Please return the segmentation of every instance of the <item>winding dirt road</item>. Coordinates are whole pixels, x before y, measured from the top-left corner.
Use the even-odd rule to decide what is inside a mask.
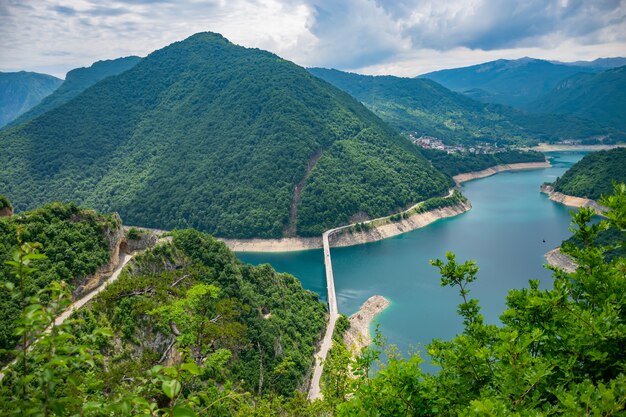
[[[80,299],[74,302],[62,313],[54,320],[54,326],[58,326],[68,319],[74,311],[82,307],[100,293],[105,290],[107,286],[118,279],[124,266],[133,258],[134,254],[124,254],[120,254],[120,259],[118,267],[116,268],[108,279],[98,287]],[[16,360],[13,360],[0,371],[0,382],[4,378],[5,370],[15,364]],[[28,348],[29,351],[36,345],[39,340],[37,338]],[[45,335],[52,330],[52,324],[44,332]]]

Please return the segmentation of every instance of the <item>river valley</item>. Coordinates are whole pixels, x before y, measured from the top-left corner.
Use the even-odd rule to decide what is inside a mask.
[[[463,184],[463,192],[472,201],[473,209],[456,217],[441,220],[424,228],[381,241],[350,247],[331,249],[339,311],[348,315],[356,312],[365,300],[375,294],[382,295],[391,301],[392,305],[377,318],[382,333],[389,343],[396,344],[404,354],[418,348],[423,349],[434,338],[450,339],[462,329],[462,321],[455,312],[460,301],[457,289],[442,288],[437,270],[428,263],[430,259],[443,258],[447,250],[456,252],[458,261],[474,258],[480,268],[477,281],[470,286],[470,297],[478,298],[487,322],[496,323],[505,306],[505,297],[509,289],[526,287],[529,279],[540,279],[544,288],[550,285],[551,273],[543,267],[545,263],[544,253],[558,245],[569,236],[570,208],[551,201],[538,191],[542,182],[552,182],[583,156],[585,152],[557,152],[549,154],[553,167],[529,171],[505,172]],[[325,301],[326,289],[322,249],[285,253],[237,253],[241,260],[254,264],[271,263],[278,271],[291,273],[300,279],[304,287],[318,293]]]

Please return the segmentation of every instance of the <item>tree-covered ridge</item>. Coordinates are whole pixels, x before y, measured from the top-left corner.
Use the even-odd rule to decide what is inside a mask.
[[[556,180],[553,185],[555,190],[564,194],[574,196],[597,200],[603,195],[611,194],[612,188],[612,180],[621,183],[626,182],[626,148],[616,148],[616,149],[594,152],[587,155],[575,164],[561,177]]]
[[[0,129],[20,115],[39,103],[42,99],[52,93],[64,81],[51,75],[21,71],[12,73],[0,72]]]
[[[174,407],[180,395],[196,397],[195,407],[199,415],[236,415],[238,408],[257,407],[249,401],[276,398],[276,405],[306,386],[307,372],[311,366],[316,342],[324,326],[326,310],[316,294],[302,289],[301,284],[292,276],[275,272],[269,265],[253,266],[241,264],[224,244],[203,233],[192,230],[172,231],[172,240],[140,253],[128,264],[121,277],[89,304],[76,312],[71,319],[36,344],[34,349],[17,350],[18,362],[9,370],[4,370],[4,379],[0,385],[0,415],[27,415],[44,410],[50,415],[137,415],[152,407],[151,415],[192,416],[196,413],[178,414],[183,403],[171,414],[155,413],[158,407]],[[45,292],[51,302],[28,308],[43,314],[23,315],[19,322],[32,341],[32,331],[45,328],[47,320],[54,319],[55,305],[65,306],[59,290],[62,286],[57,283]],[[16,259],[29,261],[30,247],[24,246]],[[25,372],[44,376],[23,382],[20,378]],[[18,271],[24,269],[19,260],[8,266]],[[1,291],[19,294],[18,286]],[[47,368],[52,354],[55,358],[55,367]],[[296,395],[294,402],[302,401],[302,395]]]
[[[142,58],[135,56],[126,57],[110,60],[99,61],[87,68],[77,68],[68,72],[64,81],[54,92],[46,97],[38,104],[14,120],[10,125],[17,125],[28,121],[52,109],[60,106],[66,103],[81,93],[88,88],[107,77],[119,74],[133,67]]]
[[[36,244],[47,258],[36,262],[37,271],[33,273],[25,284],[25,292],[31,296],[54,281],[66,281],[72,289],[82,279],[110,261],[108,234],[122,227],[119,218],[113,215],[102,215],[72,204],[51,203],[35,210],[10,217],[0,217],[0,281],[18,285],[10,271],[10,267],[3,262],[11,260],[18,245],[18,230],[21,241]],[[12,333],[19,308],[19,300],[10,298],[6,292],[0,292],[0,349],[10,349],[15,341]],[[0,356],[0,362],[4,362],[4,356]]]
[[[594,67],[570,65],[531,58],[522,58],[515,60],[502,59],[466,67],[442,70],[429,73],[420,76],[437,82],[454,91],[464,92],[470,96],[485,102],[508,105],[521,108],[548,92],[564,79],[581,72],[591,73],[599,71]]]
[[[422,149],[421,152],[439,170],[451,176],[464,173],[484,170],[484,169],[498,165],[520,163],[541,162],[545,162],[545,155],[539,152],[531,151],[522,151],[514,150],[488,154],[464,153],[456,153],[448,154],[447,152],[434,149]]]
[[[393,211],[396,207],[441,193],[449,182],[412,147],[357,101],[292,63],[264,51],[235,46],[217,34],[201,33],[150,54],[125,73],[102,80],[69,102],[21,125],[0,134],[0,142],[7,151],[0,154],[0,193],[8,195],[19,212],[53,199],[72,200],[101,210],[118,212],[130,224],[167,229],[194,227],[219,236],[238,237],[280,237],[288,223],[292,203],[305,212],[312,203],[326,210],[335,210],[334,192],[349,191],[346,184],[337,188],[321,183],[304,186],[317,193],[314,201],[303,196],[299,206],[293,190],[305,175],[310,158],[322,152],[321,158],[311,173],[311,180],[326,175],[322,167],[338,168],[332,174],[368,182],[373,165],[389,172],[412,173],[406,176],[394,174],[363,186],[375,203],[363,208],[363,188],[350,188],[349,198],[336,219],[304,216],[300,229],[320,226],[326,220],[335,225],[364,208],[374,215]],[[353,157],[337,165],[334,156],[349,147]],[[385,197],[401,190],[403,195]]]
[[[569,114],[592,120],[607,126],[626,131],[626,88],[626,65],[595,74],[581,73],[568,78],[561,82],[552,90],[539,98],[528,106],[528,110],[538,112]]]
[[[12,208],[12,205],[9,199],[2,195],[0,195],[0,209],[7,208]]]
[[[271,393],[291,396],[295,390],[306,385],[304,378],[312,362],[315,344],[325,324],[325,308],[316,294],[302,289],[300,282],[292,276],[275,272],[269,265],[253,266],[241,264],[225,245],[208,235],[192,230],[172,232],[173,242],[156,247],[137,257],[124,275],[101,295],[91,307],[80,315],[91,323],[107,323],[115,336],[100,350],[106,354],[107,373],[101,374],[111,391],[119,393],[134,386],[122,379],[141,376],[165,354],[167,362],[175,362],[180,354],[188,354],[203,370],[209,390],[216,390],[219,384],[240,385],[243,390],[265,394]],[[172,350],[167,357],[166,348],[175,340]]]
[[[478,102],[462,94],[451,91],[431,80],[419,78],[405,78],[390,76],[369,76],[319,68],[310,68],[310,72],[352,95],[363,103],[386,122],[401,132],[415,132],[419,135],[433,136],[450,143],[466,143],[475,141],[505,144],[532,144],[541,141],[554,141],[566,139],[596,140],[600,135],[606,140],[623,140],[626,136],[622,133],[600,126],[594,122],[577,118],[540,114],[530,114],[505,106]]]

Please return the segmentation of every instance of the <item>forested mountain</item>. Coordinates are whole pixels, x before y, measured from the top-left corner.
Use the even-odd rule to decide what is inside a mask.
[[[390,76],[368,76],[320,68],[310,68],[310,72],[352,95],[363,103],[386,122],[401,132],[415,132],[419,135],[433,136],[450,143],[476,141],[507,143],[535,143],[539,141],[551,141],[574,138],[584,140],[600,136],[607,136],[613,139],[624,139],[624,135],[583,119],[543,114],[530,114],[506,106],[481,103],[462,94],[453,92],[431,80],[419,78],[415,79]]]
[[[598,70],[590,67],[560,64],[532,58],[522,58],[515,60],[498,60],[462,68],[449,69],[428,73],[420,76],[420,78],[427,78],[435,81],[452,90],[462,92],[474,98],[485,102],[503,104],[521,108],[553,89],[562,80],[580,72],[594,72]]]
[[[11,73],[0,72],[0,128],[13,120],[20,115],[39,103],[45,97],[52,93],[64,81],[55,77],[49,75],[31,72],[20,71]]]
[[[616,149],[594,152],[587,155],[575,164],[561,177],[556,180],[554,184],[555,190],[564,194],[596,200],[601,196],[610,194],[613,188],[611,182],[626,183],[626,148],[616,148]]]
[[[406,141],[352,97],[310,74],[304,69],[269,52],[236,46],[217,34],[201,33],[152,53],[126,72],[104,79],[65,104],[0,134],[3,151],[0,155],[0,192],[10,198],[18,212],[51,200],[70,200],[106,211],[118,211],[129,224],[169,229],[191,226],[223,237],[278,237],[286,233],[321,234],[324,229],[346,222],[356,213],[376,217],[445,192],[452,180],[432,167],[410,142]]]
[[[583,73],[575,75],[560,82],[553,90],[542,96],[528,106],[528,111],[552,113],[570,114],[596,121],[601,124],[626,131],[626,65],[594,74]]]
[[[133,67],[142,58],[133,56],[110,60],[99,61],[86,68],[79,68],[69,71],[66,75],[65,81],[51,94],[43,99],[40,103],[13,121],[11,125],[20,124],[32,119],[37,116],[66,103],[81,93],[86,89],[103,79],[110,76],[119,74]]]

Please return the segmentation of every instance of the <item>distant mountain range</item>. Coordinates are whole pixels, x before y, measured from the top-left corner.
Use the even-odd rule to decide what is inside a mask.
[[[363,103],[385,121],[401,132],[415,132],[419,135],[434,136],[450,143],[464,143],[479,141],[519,144],[541,141],[555,141],[563,139],[586,139],[599,136],[611,136],[615,139],[623,139],[624,135],[601,126],[596,123],[578,118],[541,114],[526,113],[507,106],[481,103],[462,94],[451,91],[437,83],[427,79],[417,78],[404,78],[389,76],[369,76],[319,68],[310,68],[310,72],[352,95]]]
[[[601,124],[626,131],[626,65],[594,74],[582,73],[577,74],[560,82],[555,88],[529,105],[528,109],[537,112],[557,113],[574,115],[593,120]]]
[[[20,115],[39,103],[42,99],[50,94],[62,84],[63,80],[57,78],[49,75],[32,72],[19,71],[10,73],[0,72],[0,128],[13,120]]]
[[[99,61],[87,68],[79,68],[72,70],[67,73],[65,81],[51,94],[46,97],[37,105],[13,121],[12,125],[20,124],[32,119],[37,116],[68,102],[88,88],[105,78],[110,76],[119,74],[131,68],[140,61],[141,58],[136,56],[130,56],[128,57],[110,60]]]
[[[435,169],[414,147],[353,98],[294,64],[268,52],[236,46],[217,34],[201,33],[150,54],[122,73],[102,79],[66,102],[24,123],[0,132],[3,150],[0,154],[0,193],[8,196],[18,211],[29,209],[51,200],[70,200],[107,211],[117,211],[131,224],[169,229],[193,227],[224,237],[280,237],[286,235],[319,235],[326,229],[358,218],[381,216],[430,197],[444,194],[453,181]]]
[[[577,66],[584,67],[588,67],[600,69],[609,69],[624,66],[626,66],[626,57],[610,57],[608,58],[599,58],[595,60],[591,61],[559,62],[561,61],[549,61],[556,64]]]
[[[508,105],[520,108],[524,108],[544,94],[552,90],[561,81],[581,72],[593,73],[601,69],[593,65],[578,65],[555,63],[543,60],[528,58],[514,60],[498,60],[462,68],[448,69],[424,74],[419,77],[433,80],[454,91],[461,92],[480,101]]]

